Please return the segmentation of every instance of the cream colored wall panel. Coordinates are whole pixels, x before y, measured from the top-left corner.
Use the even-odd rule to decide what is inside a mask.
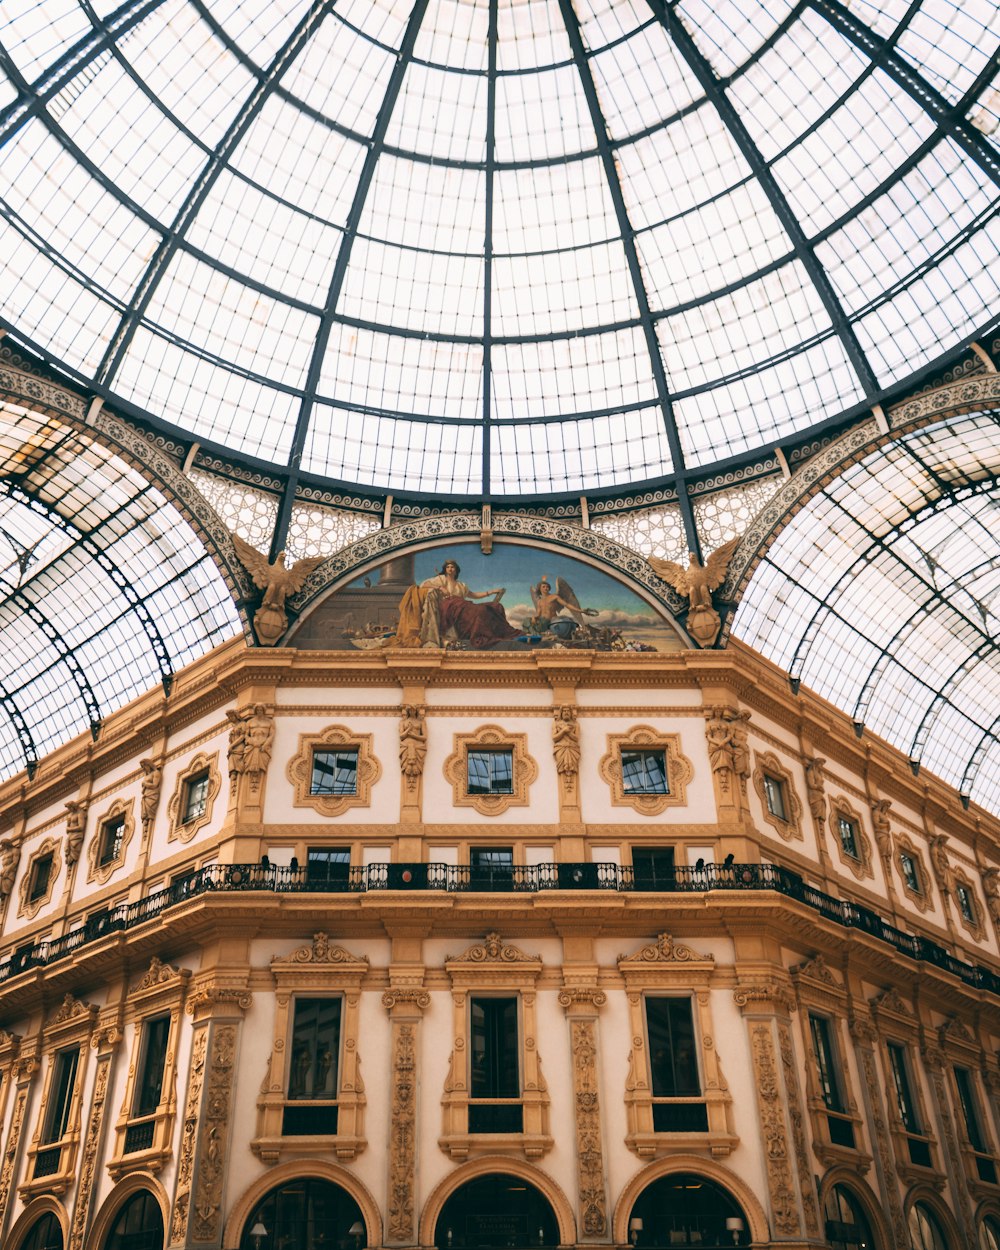
[[[548,708],[553,704],[552,692],[544,686],[513,686],[507,689],[497,685],[479,686],[456,683],[448,686],[429,685],[426,691],[426,704],[428,708],[469,708],[481,710],[482,715],[488,718],[492,714],[490,709],[508,709],[512,706],[519,707]]]
[[[338,658],[331,661],[329,681],[321,685],[291,684],[278,686],[275,701],[279,708],[305,707],[319,709],[324,715],[328,712],[333,716],[339,716],[349,709],[377,707],[392,710],[398,709],[400,702],[399,692],[391,686],[381,685],[364,686],[352,684],[346,687],[337,680],[341,671],[342,660]]]
[[[635,687],[630,684],[624,688],[612,686],[602,687],[579,686],[576,692],[576,700],[579,708],[600,708],[628,706],[639,708],[655,708],[660,709],[701,707],[704,698],[700,689],[672,685],[666,686]]]

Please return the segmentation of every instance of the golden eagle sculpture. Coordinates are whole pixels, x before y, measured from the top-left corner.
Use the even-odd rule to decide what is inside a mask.
[[[323,557],[312,557],[299,560],[289,567],[285,564],[285,551],[280,552],[273,562],[237,535],[233,533],[232,538],[236,553],[258,588],[264,591],[261,604],[254,615],[253,625],[261,645],[273,646],[288,627],[288,616],[285,607],[286,597],[299,591],[310,573],[323,562]]]
[[[695,552],[689,552],[689,563],[686,569],[676,562],[655,557],[648,557],[648,561],[654,572],[688,600],[689,607],[687,630],[703,649],[711,647],[718,637],[721,627],[721,619],[713,604],[711,592],[719,587],[725,578],[729,563],[740,541],[738,536],[715,550],[703,565]]]

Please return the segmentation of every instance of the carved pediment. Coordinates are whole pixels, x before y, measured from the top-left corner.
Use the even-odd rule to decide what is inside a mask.
[[[288,955],[274,960],[274,964],[331,964],[368,966],[368,957],[354,954],[333,942],[325,932],[317,932],[313,937],[311,944],[299,947]]]
[[[66,994],[57,1010],[50,1018],[48,1022],[48,1026],[62,1024],[80,1017],[95,1015],[99,1009],[96,1005],[87,1003],[77,999],[72,994]]]
[[[636,964],[690,962],[701,962],[714,963],[714,956],[697,952],[687,945],[676,942],[668,933],[660,933],[655,941],[630,955],[619,955],[617,964]]]
[[[481,943],[473,944],[461,955],[448,957],[446,965],[454,963],[495,964],[539,963],[538,957],[527,954],[517,946],[504,941],[498,932],[490,931]]]
[[[975,1039],[972,1033],[958,1017],[951,1017],[939,1029],[939,1035],[942,1045],[949,1040],[955,1040],[975,1045]]]
[[[160,986],[180,976],[180,969],[172,965],[164,964],[159,958],[154,956],[151,960],[147,971],[131,990],[133,994]]]
[[[895,987],[890,987],[881,994],[874,997],[870,1000],[870,1005],[873,1011],[890,1013],[903,1017],[913,1019],[914,1013],[902,999]]]
[[[793,976],[818,981],[841,989],[841,983],[828,966],[822,953],[817,955],[791,969]]]

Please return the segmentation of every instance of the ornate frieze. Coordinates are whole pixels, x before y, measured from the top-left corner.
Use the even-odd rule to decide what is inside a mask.
[[[389,1156],[388,1228],[390,1241],[411,1243],[414,1236],[414,1198],[416,1155],[416,1121],[415,1098],[416,1074],[416,1023],[396,1021],[392,1030],[392,1093]]]
[[[798,1181],[807,1233],[812,1237],[819,1237],[819,1223],[818,1208],[809,1159],[798,1077],[790,1028],[786,1021],[778,1020],[777,1027],[783,1075]]]
[[[88,1222],[95,1178],[98,1171],[98,1153],[100,1145],[112,1058],[111,1052],[98,1055],[90,1112],[83,1144],[81,1166],[69,1239],[69,1250],[81,1250]]]
[[[605,1187],[597,1055],[597,1012],[606,1000],[606,994],[595,986],[567,986],[559,993],[559,1001],[569,1015],[573,1076],[579,1195],[579,1222],[585,1238],[603,1238],[608,1228],[607,1196]]]
[[[801,1233],[796,1184],[790,1163],[784,1114],[771,1027],[770,1023],[758,1022],[750,1025],[751,1051],[771,1206],[775,1228],[781,1234],[792,1236]]]
[[[220,1232],[221,1208],[238,1033],[236,1023],[217,1023],[212,1025],[207,1076],[207,1085],[199,1133],[199,1156],[197,1161],[192,1200],[193,1225],[191,1242],[216,1242]]]

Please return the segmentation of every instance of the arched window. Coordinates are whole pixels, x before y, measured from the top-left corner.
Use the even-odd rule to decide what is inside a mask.
[[[164,1250],[164,1230],[160,1205],[148,1190],[140,1190],[130,1197],[119,1212],[104,1245],[104,1250]]]
[[[63,1250],[64,1243],[61,1225],[53,1212],[45,1212],[32,1226],[25,1239],[21,1242],[20,1250]]]
[[[491,1174],[468,1182],[453,1193],[446,1202],[436,1224],[435,1243],[439,1250],[463,1250],[474,1247],[516,1247],[521,1248],[559,1245],[559,1233],[557,1220],[549,1202],[541,1192],[525,1180],[509,1174]]]
[[[360,1208],[349,1192],[329,1181],[312,1176],[290,1181],[266,1194],[245,1223],[239,1250],[364,1250],[370,1241]]]
[[[918,1202],[911,1208],[909,1216],[909,1233],[911,1250],[950,1250],[937,1219],[925,1204]]]
[[[645,1247],[730,1246],[748,1245],[750,1241],[749,1225],[742,1208],[725,1188],[700,1175],[692,1173],[673,1173],[650,1184],[637,1199],[630,1214],[628,1229],[629,1241],[639,1250]]]
[[[980,1250],[1000,1250],[1000,1221],[994,1215],[987,1215],[980,1227],[979,1239],[980,1243]]]
[[[845,1185],[833,1185],[824,1202],[825,1234],[832,1250],[877,1250],[878,1245],[869,1221],[859,1200]]]

